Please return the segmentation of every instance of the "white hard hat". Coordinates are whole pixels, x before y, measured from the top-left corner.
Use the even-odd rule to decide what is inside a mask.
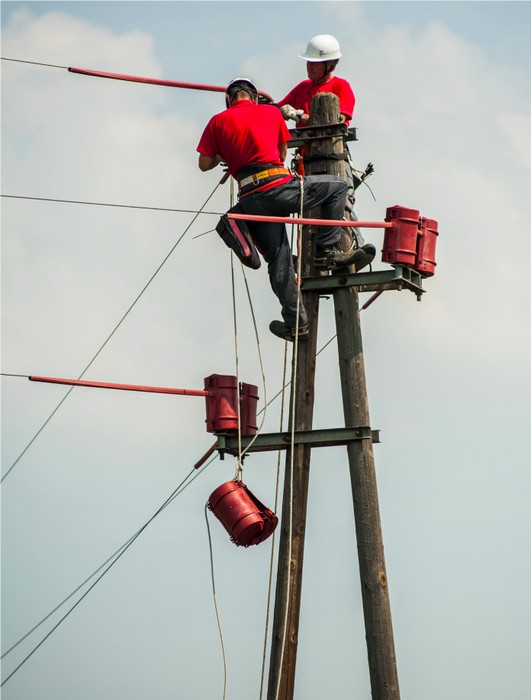
[[[332,35],[318,35],[309,40],[305,53],[299,55],[299,57],[311,62],[320,62],[334,60],[338,59],[342,56],[339,43]]]
[[[231,80],[228,86],[227,85],[226,93],[238,88],[244,91],[249,92],[253,92],[255,98],[258,94],[258,90],[256,86],[250,79],[246,78],[236,78]]]

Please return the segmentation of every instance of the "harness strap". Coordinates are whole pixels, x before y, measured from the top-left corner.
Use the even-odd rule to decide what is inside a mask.
[[[251,184],[255,185],[262,184],[262,180],[278,175],[287,175],[290,171],[284,167],[277,167],[264,170],[253,174],[238,181],[239,186],[240,190],[245,187]]]

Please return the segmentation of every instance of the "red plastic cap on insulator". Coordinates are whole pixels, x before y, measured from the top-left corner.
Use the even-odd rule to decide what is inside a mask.
[[[256,434],[257,430],[257,404],[259,399],[257,386],[241,382],[240,388],[240,407],[242,431],[242,436],[251,436]]]
[[[238,382],[236,376],[214,374],[204,379],[204,387],[208,394],[206,398],[206,416],[207,432],[238,434]],[[255,385],[240,383],[240,406],[241,436],[254,436],[257,431],[257,415],[258,389]]]
[[[268,538],[274,531],[278,523],[278,517],[254,496],[248,488],[242,482],[233,480],[225,483],[218,487],[211,495],[208,502],[208,507],[220,521],[234,543],[238,546],[246,547],[259,544]]]
[[[438,231],[438,223],[436,220],[420,217],[419,232],[417,244],[417,260],[414,269],[424,276],[434,276],[436,263],[435,258],[435,254]]]
[[[204,379],[204,389],[210,392],[206,399],[206,416],[207,432],[237,432],[238,428],[238,412],[237,408],[238,394],[238,386],[237,377],[229,375],[222,375],[214,374]]]
[[[382,250],[382,262],[387,262],[393,264],[403,264],[411,267],[415,266],[417,254],[417,240],[419,228],[419,218],[420,212],[414,209],[410,209],[399,205],[387,208],[385,221],[395,224],[390,228],[386,228],[384,238],[384,246]]]

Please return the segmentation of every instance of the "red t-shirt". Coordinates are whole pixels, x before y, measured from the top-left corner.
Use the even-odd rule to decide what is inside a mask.
[[[245,99],[236,102],[228,109],[212,117],[204,130],[197,148],[198,152],[211,158],[219,154],[227,165],[230,173],[234,178],[243,167],[255,163],[269,163],[281,166],[279,147],[292,139],[279,109],[271,105],[259,105]],[[282,184],[292,177],[289,175],[284,178],[274,181],[271,186]]]
[[[323,92],[330,92],[336,94],[339,99],[339,112],[346,115],[348,124],[353,115],[355,102],[355,97],[349,83],[345,80],[336,76],[332,76],[331,80],[322,85],[318,85],[313,81],[309,79],[303,81],[293,88],[282,100],[277,103],[279,107],[289,104],[296,109],[303,109],[306,114],[310,114],[310,103],[315,94]]]

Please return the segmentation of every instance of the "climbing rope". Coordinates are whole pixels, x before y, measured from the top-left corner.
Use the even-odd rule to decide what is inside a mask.
[[[274,565],[276,546],[276,530],[272,535],[268,585],[268,590],[266,606],[265,628],[263,650],[260,684],[260,691],[259,700],[262,700],[263,696],[267,657],[268,635],[270,618]],[[281,396],[281,401],[279,427],[279,432],[283,433],[284,427],[284,420],[285,400],[286,388],[291,383],[286,381],[288,362],[288,343],[286,342],[284,346],[282,385],[281,390],[277,393],[272,401]],[[277,462],[275,492],[274,513],[278,512],[280,484],[281,462],[283,451],[279,450],[277,453]],[[293,249],[293,227],[292,225],[291,248]]]
[[[288,552],[287,561],[291,563],[292,549],[293,522],[294,465],[295,441],[295,429],[297,384],[298,346],[299,315],[301,296],[300,291],[297,296],[296,311],[297,315],[293,353],[292,372],[291,430],[289,486],[288,544]],[[280,657],[281,663],[284,655],[286,642],[289,606],[287,603],[284,617]],[[300,223],[297,227],[297,277],[301,280],[301,226]],[[303,218],[304,204],[304,180],[302,176],[298,176],[300,188],[300,206],[299,217]],[[286,601],[289,601],[291,582],[291,567],[289,568],[286,583]],[[275,694],[275,700],[279,699],[281,674],[279,672],[277,686]]]
[[[209,548],[210,560],[211,578],[213,598],[216,617],[222,652],[224,675],[223,698],[225,700],[226,696],[228,679],[228,669],[226,652],[224,638],[218,606],[215,582],[214,566],[212,541],[208,516],[208,502],[205,506],[205,517],[207,529]]]
[[[231,276],[232,307],[233,315],[234,341],[235,364],[237,391],[237,426],[238,448],[238,456],[236,460],[234,480],[238,482],[242,481],[243,471],[241,433],[241,398],[239,368],[238,333],[235,280],[234,261],[234,254],[232,250],[230,254]],[[229,204],[231,209],[234,205],[235,194],[234,189],[234,178],[230,177],[230,199]]]

